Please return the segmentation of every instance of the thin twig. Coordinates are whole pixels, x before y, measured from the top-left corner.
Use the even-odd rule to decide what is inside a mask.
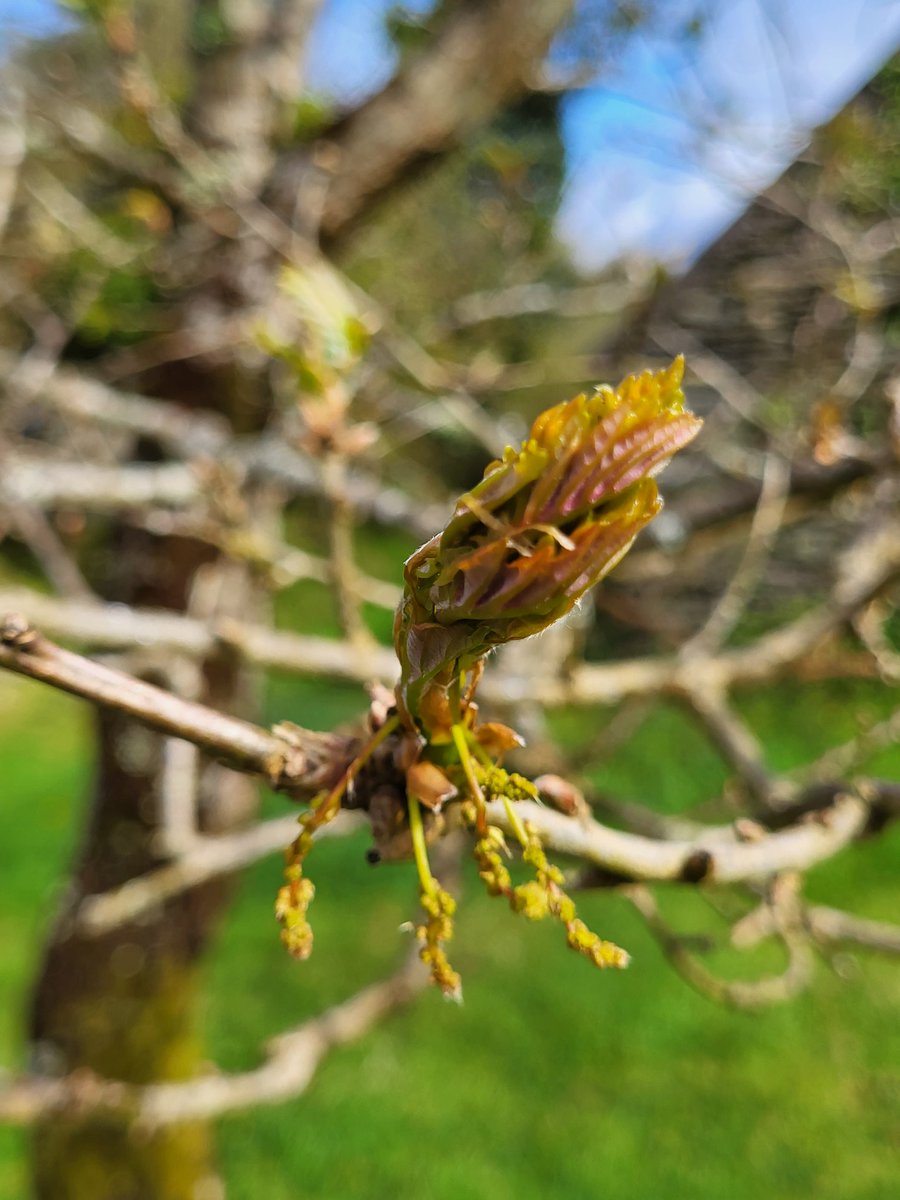
[[[900,927],[890,923],[858,917],[830,907],[817,905],[806,908],[803,914],[804,923],[815,942],[872,950],[894,956],[900,956]]]
[[[856,770],[876,753],[900,741],[900,706],[887,717],[862,731],[846,742],[830,748],[813,762],[792,773],[792,777],[798,784],[807,786],[813,783],[842,778]]]
[[[144,875],[133,878],[114,891],[83,897],[72,917],[80,931],[90,936],[100,936],[119,926],[142,916],[172,897],[217,877],[235,872],[286,847],[297,835],[297,816],[290,815],[270,820],[234,834],[197,839],[191,847],[172,861]],[[363,819],[359,813],[344,812],[315,833],[317,839],[344,836],[358,829]]]
[[[854,629],[877,665],[878,673],[885,682],[891,684],[900,683],[900,652],[895,650],[886,632],[885,625],[889,617],[893,614],[895,607],[886,600],[877,600],[864,607],[854,618],[853,623]]]
[[[361,607],[362,596],[353,547],[354,527],[354,513],[348,498],[346,483],[346,463],[338,453],[330,453],[322,461],[322,476],[329,505],[330,581],[333,587],[342,631],[351,647],[370,648],[374,640],[363,618]]]
[[[150,645],[203,659],[223,647],[241,656],[247,662],[276,669],[367,683],[373,679],[392,679],[398,671],[394,654],[377,646],[363,652],[340,641],[295,634],[224,618],[206,622],[166,610],[142,610],[114,604],[64,602],[20,589],[0,591],[0,612],[25,612],[33,622],[58,637],[88,644],[97,649],[121,650]]]
[[[315,792],[335,771],[335,758],[348,751],[348,740],[339,736],[299,731],[296,744],[240,719],[228,716],[61,648],[38,634],[25,618],[13,614],[0,622],[0,666],[122,712],[169,736],[185,738],[225,765],[265,778],[272,786],[285,791]]]
[[[393,975],[364,989],[293,1030],[269,1041],[265,1061],[258,1067],[241,1073],[213,1073],[180,1082],[136,1086],[98,1077],[84,1069],[62,1079],[27,1074],[0,1087],[0,1122],[27,1126],[49,1117],[71,1120],[98,1118],[148,1131],[193,1120],[205,1119],[263,1104],[275,1104],[294,1098],[306,1092],[323,1058],[332,1049],[358,1039],[398,1008],[408,1003],[425,985],[428,976],[414,955]]]
[[[724,691],[695,688],[684,695],[685,703],[702,725],[710,739],[725,761],[735,772],[758,809],[764,812],[768,810],[771,797],[777,784],[766,765],[763,750],[756,736],[730,704]]]
[[[687,659],[699,653],[709,653],[723,644],[735,627],[746,607],[759,580],[781,525],[790,482],[790,475],[785,459],[771,452],[766,458],[761,489],[742,557],[702,628],[682,646],[682,654]]]
[[[680,656],[627,660],[606,665],[580,665],[564,679],[535,682],[534,698],[544,704],[614,704],[629,696],[682,695],[699,689],[719,691],[737,685],[750,685],[775,679],[806,656],[900,573],[900,528],[888,525],[870,532],[847,554],[831,597],[809,613],[744,647],[683,661]],[[89,642],[98,647],[116,649],[151,643],[204,657],[222,644],[261,666],[366,682],[373,678],[394,679],[398,669],[393,653],[375,646],[362,652],[343,643],[283,632],[230,620],[217,622],[213,627],[167,611],[145,612],[119,606],[63,603],[32,593],[13,591],[0,594],[0,611],[24,611],[55,635]],[[486,676],[481,693],[496,704],[511,703],[502,680]]]
[[[38,561],[48,581],[62,597],[84,601],[95,600],[94,594],[84,578],[74,557],[70,554],[45,513],[38,508],[27,504],[11,506],[9,514],[12,523],[18,534]]]
[[[749,981],[729,981],[716,976],[691,953],[683,938],[674,933],[662,917],[652,891],[638,884],[625,890],[625,894],[643,918],[648,928],[660,945],[666,957],[682,978],[699,992],[715,1002],[742,1009],[756,1009],[791,999],[807,987],[811,976],[813,961],[809,945],[802,933],[790,919],[779,920],[776,925],[788,955],[788,966],[780,975]]]

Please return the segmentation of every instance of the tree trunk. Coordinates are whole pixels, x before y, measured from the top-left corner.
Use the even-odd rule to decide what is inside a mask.
[[[87,1067],[102,1075],[137,1083],[188,1077],[198,1066],[200,1050],[193,1025],[198,955],[209,936],[225,895],[222,887],[203,887],[167,904],[148,920],[122,927],[101,938],[85,938],[69,927],[63,913],[49,942],[34,1000],[32,1031],[41,1065],[64,1073]],[[34,1130],[34,1172],[36,1196],[52,1200],[194,1200],[199,1196],[215,1196],[210,1134],[202,1125],[175,1127],[145,1138],[117,1125],[54,1119]],[[100,758],[88,835],[81,852],[74,883],[75,896],[117,885],[159,861],[153,847],[161,738],[110,712],[97,716]]]
[[[114,712],[97,713],[97,768],[86,835],[79,852],[70,889],[48,943],[33,999],[31,1034],[40,1068],[63,1074],[86,1068],[106,1077],[137,1083],[185,1078],[196,1072],[202,1059],[195,1018],[199,959],[214,934],[230,893],[228,882],[212,881],[168,902],[147,917],[98,938],[79,933],[70,915],[81,896],[114,888],[164,862],[163,739]],[[37,1127],[32,1143],[35,1193],[42,1200],[213,1200],[224,1193],[214,1171],[211,1130],[201,1123],[174,1127],[149,1136],[117,1125],[65,1116]],[[182,609],[186,606],[199,569],[213,570],[209,549],[183,539],[157,539],[121,529],[113,533],[111,559],[117,579],[106,578],[106,597]],[[222,833],[243,824],[255,810],[256,790],[248,779],[207,763],[198,774],[203,825]],[[203,664],[198,698],[221,709],[249,714],[247,684],[236,663],[223,657]],[[251,581],[230,563],[227,586],[220,587],[231,613],[245,615],[253,599]]]

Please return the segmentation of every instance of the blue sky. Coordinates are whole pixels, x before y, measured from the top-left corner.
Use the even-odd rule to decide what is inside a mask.
[[[565,101],[562,130],[567,154],[567,178],[557,231],[585,270],[597,269],[619,254],[658,257],[675,264],[689,261],[740,212],[748,198],[781,172],[805,144],[809,130],[835,112],[900,44],[900,0],[657,0],[653,16],[630,39],[616,61]],[[317,88],[350,105],[384,84],[396,63],[382,23],[391,0],[328,0],[318,21],[309,55],[309,79]],[[48,0],[0,0],[0,33],[44,32],[59,20],[59,10]],[[553,58],[560,67],[574,56],[589,60],[591,50],[568,39]],[[696,37],[685,37],[686,24],[699,13],[703,18]],[[406,8],[426,12],[430,0],[412,0]]]
[[[828,118],[846,102],[900,44],[900,3],[894,0],[726,0],[705,4],[709,17],[701,36],[691,45],[676,35],[695,4],[673,0],[665,6],[665,18],[635,36],[611,74],[567,101],[564,120],[568,178],[558,229],[584,266],[599,266],[617,253],[651,254],[675,262],[689,260],[740,212],[750,197],[781,173],[807,142],[809,130]]]
[[[584,270],[597,269],[621,254],[661,258],[674,264],[690,262],[715,235],[732,222],[753,195],[784,170],[806,143],[809,130],[833,114],[900,45],[900,0],[657,0],[656,13],[629,41],[622,56],[597,79],[567,99],[562,117],[568,176],[557,231]],[[395,62],[382,26],[388,0],[331,0],[320,18],[310,56],[310,81],[347,103],[356,102],[385,83]],[[683,28],[697,14],[704,16],[699,37],[686,40]],[[566,58],[578,54],[578,46],[566,43]],[[407,7],[428,10],[425,1]]]

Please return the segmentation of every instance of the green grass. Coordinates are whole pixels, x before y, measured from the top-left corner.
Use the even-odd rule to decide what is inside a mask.
[[[85,733],[90,713],[73,699],[0,673],[0,887],[0,945],[0,1065],[22,1066],[22,1032],[27,1006],[28,984],[36,969],[41,941],[59,900],[68,861],[78,834],[78,821],[85,807],[88,769]],[[26,1141],[21,1134],[0,1128],[0,1200],[19,1200],[27,1195],[22,1155]]]
[[[291,1103],[232,1117],[219,1124],[218,1146],[230,1200],[381,1200],[481,1200],[486,1197],[630,1200],[887,1199],[895,1195],[899,1164],[890,1149],[900,1118],[898,1083],[900,976],[896,963],[841,955],[838,974],[820,968],[810,994],[759,1016],[725,1011],[694,994],[671,972],[623,899],[598,893],[582,898],[583,915],[601,932],[632,950],[631,970],[602,976],[564,948],[557,928],[529,925],[480,893],[470,877],[459,917],[453,963],[464,973],[467,1002],[459,1009],[429,992],[360,1041],[329,1056],[306,1095]],[[207,968],[202,1016],[210,1057],[233,1070],[254,1064],[262,1041],[390,969],[408,944],[398,927],[411,913],[415,884],[410,866],[370,868],[364,863],[365,836],[319,846],[308,866],[319,888],[313,911],[317,951],[306,965],[289,961],[278,945],[270,910],[280,867],[275,858],[249,871]],[[75,838],[86,785],[85,712],[77,703],[20,681],[0,678],[3,898],[0,908],[0,1050],[4,1063],[21,1061],[19,1023],[35,954]],[[652,712],[639,734],[598,772],[598,782],[632,798],[649,797],[661,810],[680,811],[709,797],[722,783],[722,769],[675,709]],[[855,711],[877,715],[887,702],[883,689],[856,684],[814,688],[784,687],[744,699],[741,706],[779,767],[791,766],[853,728]],[[896,917],[900,829],[813,872],[809,894],[869,916]],[[360,709],[359,690],[280,680],[270,689],[270,714],[323,727]],[[722,930],[701,895],[673,890],[661,896],[667,916],[682,930]],[[6,1131],[0,1138],[0,1199],[26,1197],[23,1135]],[[735,975],[778,965],[768,951],[746,963],[721,953],[710,961]],[[575,742],[603,718],[597,713],[561,721],[564,735]],[[880,770],[898,775],[900,754],[882,755]]]

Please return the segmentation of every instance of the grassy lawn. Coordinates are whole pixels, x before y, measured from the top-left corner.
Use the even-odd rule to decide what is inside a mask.
[[[429,993],[355,1045],[332,1054],[307,1095],[292,1103],[230,1118],[219,1126],[219,1150],[231,1200],[368,1200],[387,1196],[417,1200],[572,1197],[576,1200],[706,1200],[815,1197],[819,1200],[884,1200],[895,1195],[900,1164],[891,1152],[900,1122],[900,969],[887,961],[842,955],[834,972],[820,968],[812,991],[792,1004],[757,1015],[724,1011],[691,992],[669,969],[623,900],[600,894],[582,898],[585,918],[634,954],[629,972],[601,975],[565,949],[557,929],[525,924],[469,881],[459,919],[454,962],[464,974],[467,1001],[460,1009]],[[270,912],[280,870],[275,858],[249,871],[208,966],[203,1018],[210,1055],[228,1069],[250,1066],[264,1038],[346,995],[396,962],[407,941],[398,928],[411,912],[414,887],[411,867],[366,867],[363,836],[319,847],[309,865],[319,890],[313,911],[318,946],[309,964],[295,964],[281,952]],[[20,1019],[35,958],[75,837],[86,788],[85,711],[78,703],[27,683],[0,677],[3,899],[0,908],[0,1062],[21,1062]],[[598,783],[669,810],[683,809],[716,791],[722,770],[676,711],[653,712],[636,737],[598,772]],[[774,764],[785,767],[853,728],[853,711],[878,712],[884,689],[844,684],[843,689],[786,687],[744,700],[744,713],[765,740]],[[876,844],[859,847],[811,875],[809,893],[868,916],[896,917],[900,828]],[[275,680],[269,702],[276,714],[322,727],[360,708],[358,689]],[[23,1134],[0,1134],[0,1199],[27,1197]],[[667,916],[688,931],[722,929],[703,897],[673,890],[661,896]],[[735,973],[778,966],[765,950],[746,963],[719,953],[711,962]],[[600,717],[562,719],[563,734],[574,739]],[[898,774],[900,754],[879,761],[881,772]]]

